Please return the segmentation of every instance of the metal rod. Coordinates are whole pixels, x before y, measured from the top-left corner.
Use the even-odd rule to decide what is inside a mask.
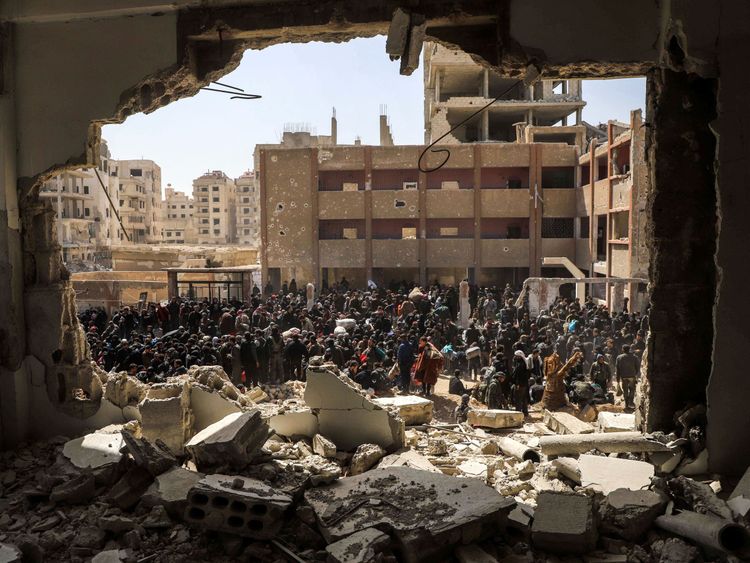
[[[113,203],[109,193],[99,175],[96,166],[94,169],[97,178],[110,204],[112,210],[117,219],[120,224],[124,234],[129,242],[131,241],[126,229],[118,212]]]

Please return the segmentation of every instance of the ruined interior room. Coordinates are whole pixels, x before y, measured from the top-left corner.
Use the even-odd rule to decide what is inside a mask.
[[[75,293],[64,265],[52,212],[39,192],[43,182],[61,171],[97,163],[102,127],[191,95],[236,68],[244,51],[286,42],[339,42],[378,35],[402,38],[401,72],[416,72],[422,40],[460,49],[481,64],[515,80],[647,77],[646,163],[651,191],[645,208],[648,221],[650,330],[635,416],[638,433],[673,432],[676,411],[705,404],[707,472],[737,482],[750,465],[750,411],[745,407],[750,390],[745,353],[750,343],[746,282],[750,269],[747,251],[750,167],[746,142],[750,132],[746,95],[750,88],[746,64],[750,39],[750,5],[741,1],[691,2],[644,0],[617,3],[592,0],[485,0],[381,2],[266,0],[85,1],[56,2],[12,0],[0,3],[0,286],[6,290],[0,308],[0,456],[9,468],[18,460],[12,479],[0,482],[6,493],[14,493],[14,480],[38,453],[34,445],[64,436],[72,439],[133,420],[140,400],[150,406],[153,424],[147,433],[98,434],[106,454],[100,468],[127,462],[133,466],[112,492],[116,507],[99,539],[74,553],[77,561],[190,561],[189,553],[172,552],[165,558],[139,550],[130,513],[165,467],[176,472],[173,452],[191,456],[204,479],[191,481],[190,497],[168,504],[154,530],[181,526],[162,538],[164,544],[203,528],[223,534],[224,550],[200,544],[201,554],[216,553],[215,560],[286,561],[484,561],[469,546],[524,515],[514,514],[513,495],[488,500],[476,481],[468,478],[450,523],[425,516],[434,510],[419,487],[395,487],[396,480],[433,482],[440,495],[454,494],[441,471],[425,473],[404,460],[384,469],[391,475],[374,486],[365,473],[342,478],[333,486],[382,504],[402,494],[437,533],[428,536],[421,528],[404,530],[385,509],[375,526],[360,529],[345,518],[347,497],[338,498],[308,484],[288,494],[267,485],[254,489],[239,477],[225,482],[211,468],[264,444],[269,423],[279,435],[284,424],[307,428],[311,440],[328,425],[334,444],[313,441],[314,451],[358,450],[357,444],[374,443],[390,455],[405,445],[404,424],[385,404],[374,403],[323,366],[309,367],[305,413],[259,413],[250,400],[208,370],[195,375],[195,387],[171,387],[150,395],[93,367],[76,313]],[[721,501],[720,514],[726,521],[714,540],[692,539],[700,548],[742,559],[749,544],[746,522]],[[379,418],[376,435],[354,438],[335,425],[325,396],[340,393],[343,400],[358,403],[354,416]],[[308,531],[329,517],[313,559],[304,559],[287,544],[274,538],[290,513]],[[14,547],[9,540],[27,521],[8,531],[0,495],[0,561],[44,561],[44,548],[29,539]],[[90,498],[110,478],[101,471],[70,477],[65,494]],[[160,425],[161,416],[171,407],[194,418],[195,435],[177,435]],[[227,418],[238,442],[203,448],[200,435]],[[206,524],[228,498],[246,515],[213,528]],[[490,117],[487,134],[503,141],[512,132],[510,117]],[[328,464],[310,481],[327,486],[337,479]],[[539,531],[539,551],[554,554],[560,545]],[[554,506],[575,513],[582,496],[569,495]],[[598,547],[588,527],[579,545],[582,554]],[[364,549],[360,559],[346,558],[347,541]],[[49,501],[31,492],[25,496],[31,509]],[[464,534],[460,541],[438,534],[442,527]],[[695,485],[694,496],[709,499],[706,487]],[[97,529],[81,512],[77,526]],[[262,547],[242,545],[243,537],[265,542]],[[612,217],[612,233],[624,228],[620,218]],[[255,474],[247,480],[262,482],[262,466]],[[471,530],[454,527],[458,522],[475,524]],[[690,521],[687,539],[700,525]],[[750,486],[743,478],[736,494]],[[543,526],[539,507],[535,526]],[[243,533],[233,536],[236,521]]]

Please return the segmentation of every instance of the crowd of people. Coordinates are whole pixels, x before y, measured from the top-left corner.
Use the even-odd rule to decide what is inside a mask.
[[[109,316],[102,308],[87,309],[79,313],[94,360],[105,370],[125,371],[145,382],[162,382],[171,376],[183,374],[193,365],[221,365],[236,386],[278,384],[291,379],[304,380],[307,361],[317,355],[334,364],[363,387],[377,393],[414,392],[430,396],[441,373],[450,373],[449,392],[463,397],[456,417],[465,416],[471,394],[490,408],[513,408],[528,414],[529,404],[541,401],[546,389],[556,384],[569,400],[582,407],[589,403],[613,402],[615,394],[623,396],[626,407],[633,408],[635,388],[648,329],[648,315],[626,310],[612,312],[589,297],[583,303],[571,298],[558,298],[550,308],[531,318],[526,305],[516,307],[517,293],[510,287],[492,288],[469,287],[470,326],[458,327],[459,289],[436,284],[424,289],[409,287],[351,289],[344,279],[308,301],[304,290],[291,283],[276,291],[270,286],[255,291],[250,302],[174,298],[166,303],[149,304],[140,311],[126,305]]]

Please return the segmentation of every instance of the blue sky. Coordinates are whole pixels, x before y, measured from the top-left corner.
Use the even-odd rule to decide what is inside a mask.
[[[243,88],[246,92],[263,95],[259,100],[232,100],[222,94],[204,91],[191,98],[179,100],[148,115],[139,114],[130,117],[122,124],[105,126],[102,131],[114,158],[125,159],[145,158],[155,160],[162,168],[162,186],[170,183],[178,190],[192,192],[192,180],[207,170],[222,170],[234,178],[251,167],[254,144],[279,142],[285,123],[307,123],[320,134],[329,134],[332,107],[336,107],[339,143],[352,143],[357,135],[366,144],[377,144],[379,140],[378,118],[380,104],[386,104],[396,144],[421,144],[423,140],[423,70],[422,66],[409,77],[399,75],[399,61],[389,61],[384,49],[385,37],[367,39],[358,39],[342,44],[326,43],[284,44],[245,53],[241,65],[233,72],[222,78],[222,82]],[[610,119],[628,120],[629,111],[645,105],[645,78],[622,80],[584,81],[582,94],[587,102],[583,119],[595,124]]]

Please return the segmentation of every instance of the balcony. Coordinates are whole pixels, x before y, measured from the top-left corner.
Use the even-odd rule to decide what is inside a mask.
[[[363,191],[347,192],[338,191],[334,192],[324,192],[322,191],[318,193],[318,215],[320,219],[364,219],[364,198],[365,196]]]
[[[418,218],[419,214],[419,194],[417,190],[377,190],[372,192],[372,215],[374,219],[383,219]]]
[[[503,189],[481,190],[481,217],[528,217],[530,210],[529,190],[525,188],[523,189]]]
[[[529,267],[529,239],[483,239],[481,242],[481,261],[482,267]]]
[[[471,266],[474,261],[474,239],[458,239],[443,238],[439,239],[426,239],[426,267],[430,268],[441,267],[459,268]]]
[[[544,215],[550,217],[573,217],[577,215],[576,194],[576,189],[543,189],[544,209]]]
[[[543,238],[542,241],[541,248],[542,256],[547,257],[566,257],[572,260],[575,260],[576,241],[574,238]]]
[[[427,218],[466,218],[473,217],[474,213],[474,191],[469,189],[461,189],[457,190],[427,190]]]
[[[319,240],[319,251],[320,267],[345,268],[359,268],[365,266],[365,240],[361,239],[354,240]]]
[[[406,239],[402,240],[372,240],[372,251],[373,267],[379,268],[418,267],[419,247],[419,241],[416,239]]]

